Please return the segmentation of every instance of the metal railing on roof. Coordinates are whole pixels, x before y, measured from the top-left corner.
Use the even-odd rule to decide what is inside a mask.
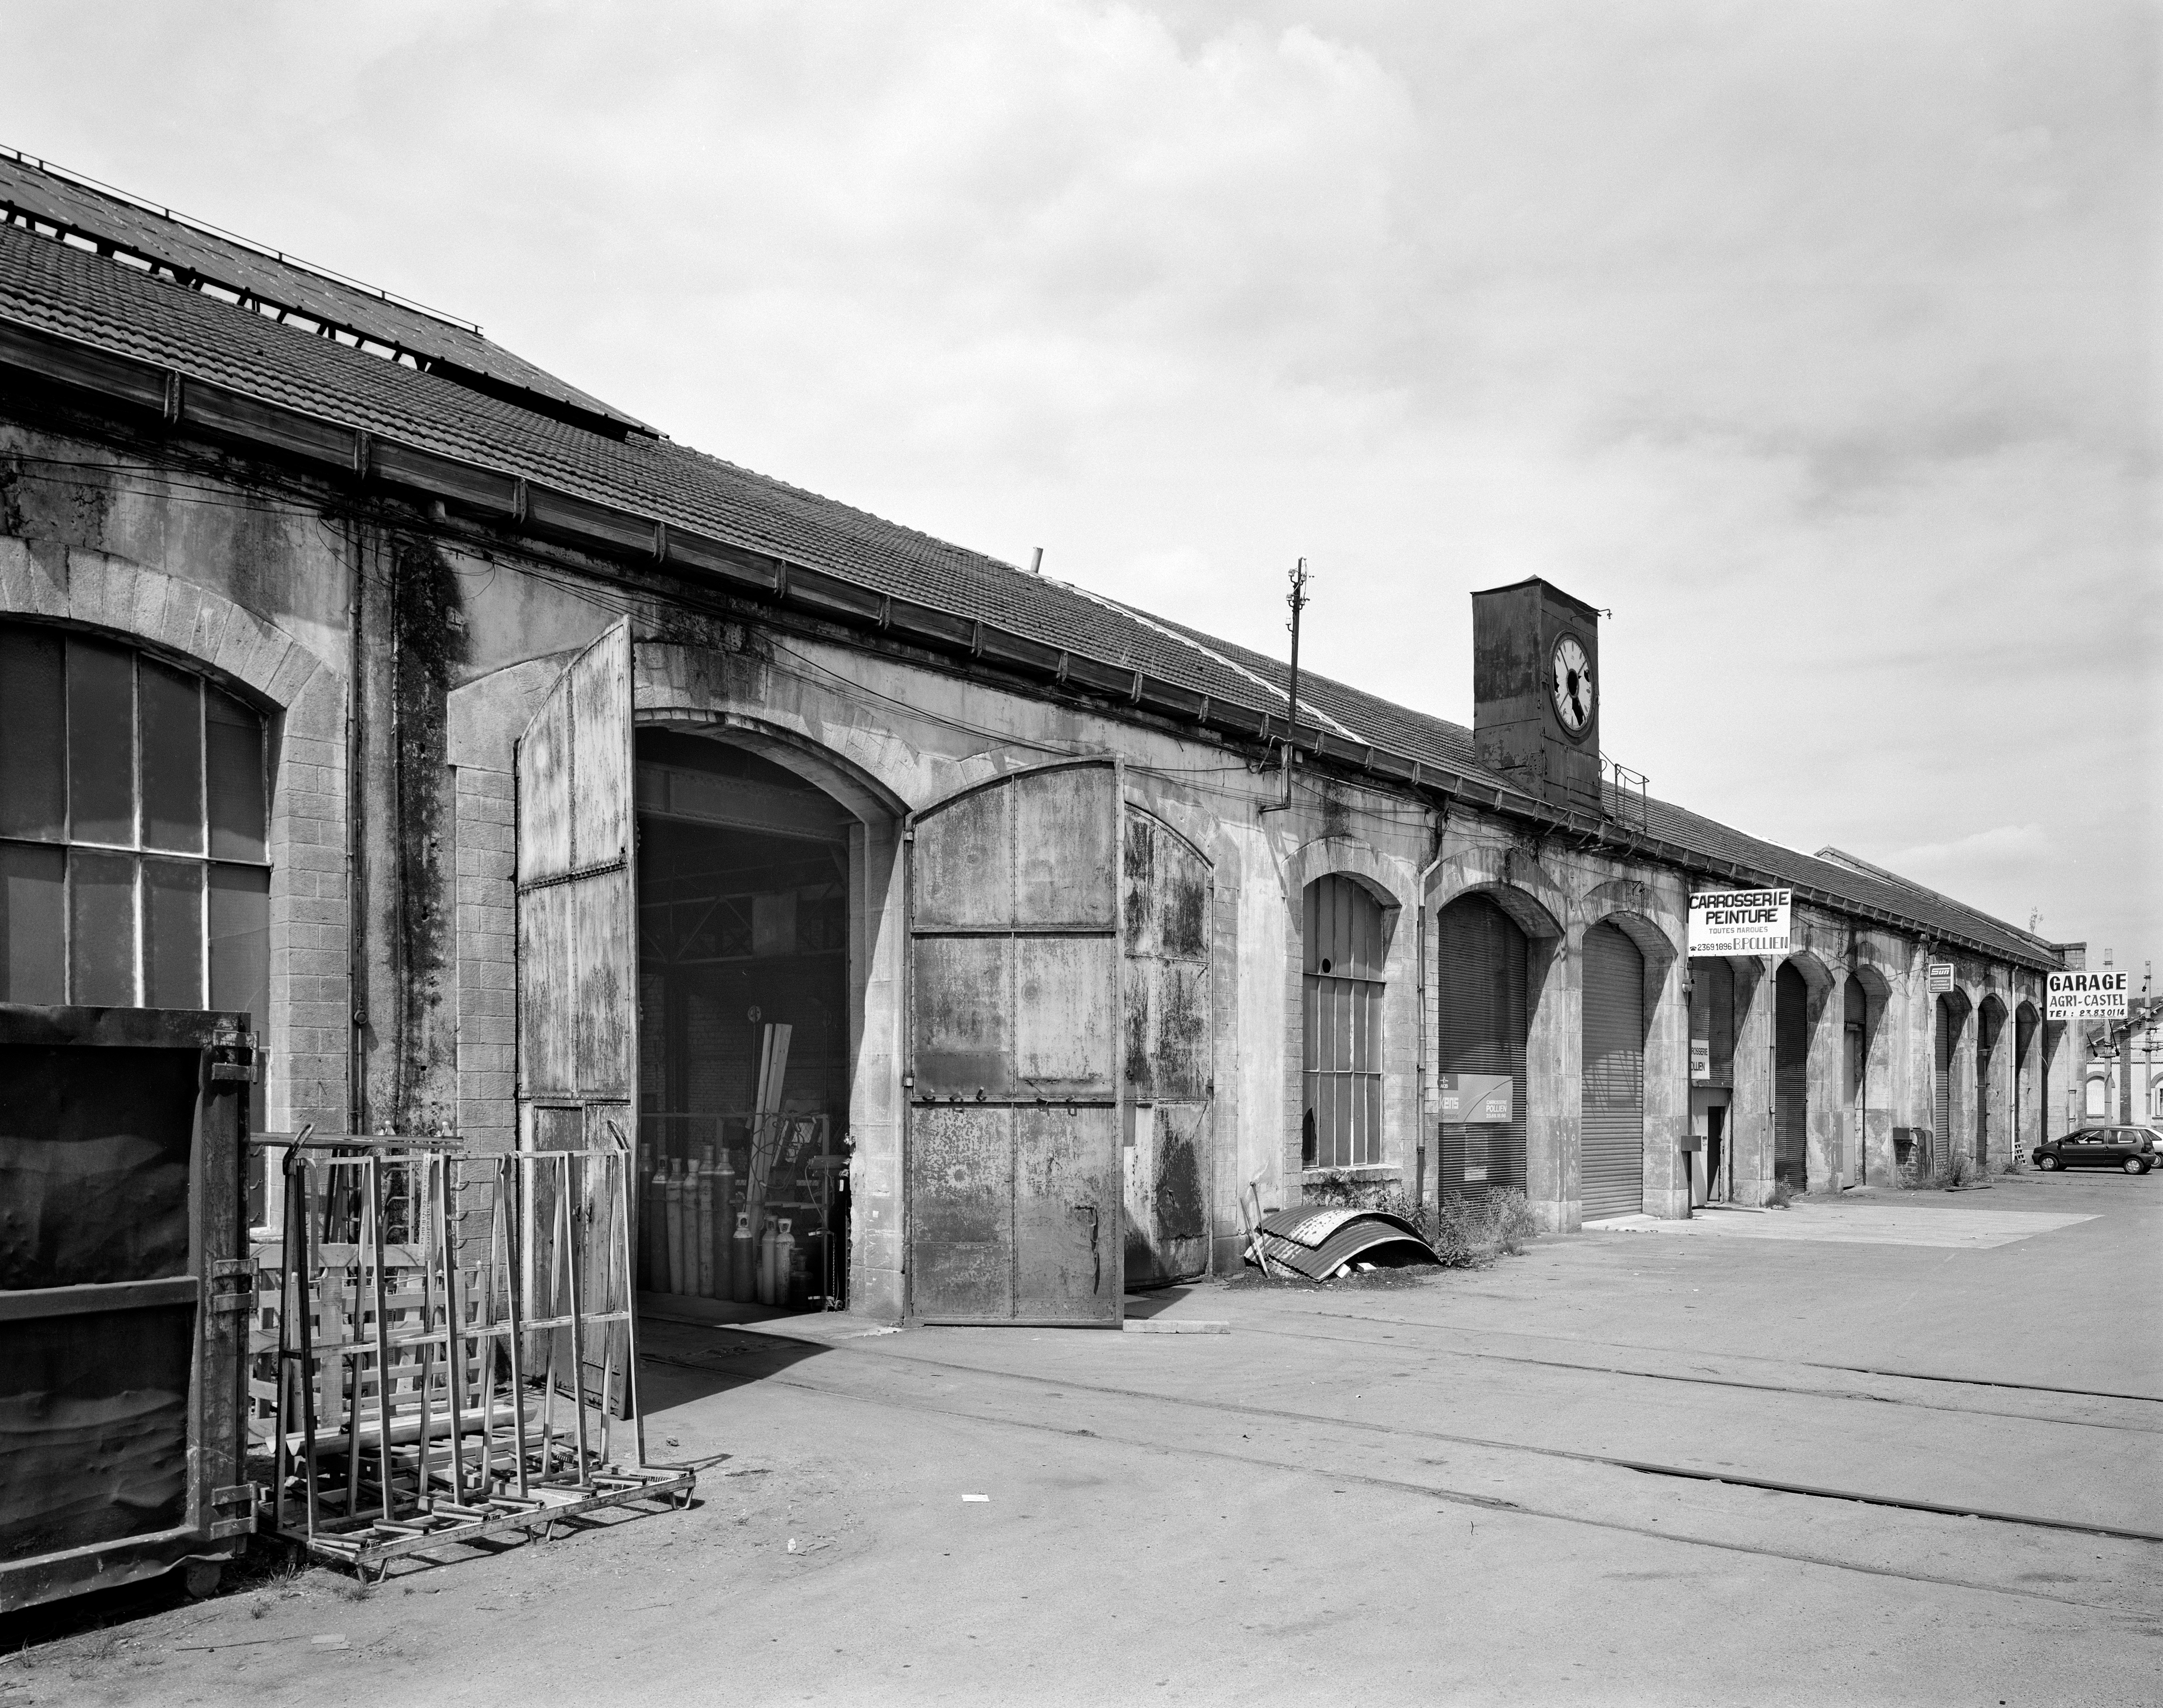
[[[1634,771],[1603,752],[1598,757],[1602,772],[1610,782],[1605,802],[1609,816],[1621,823],[1631,825],[1642,831],[1647,830],[1648,780],[1643,773]]]

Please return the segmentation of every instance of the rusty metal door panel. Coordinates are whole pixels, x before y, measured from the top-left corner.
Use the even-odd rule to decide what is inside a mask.
[[[1118,1032],[1114,1010],[1118,958],[1113,938],[1106,936],[1017,936],[1014,940],[1013,1050],[1014,1093],[1025,1097],[1113,1101],[1118,1084]]]
[[[914,1309],[920,1316],[945,1320],[1000,1320],[1013,1315],[1015,1251],[1013,1109],[1008,1105],[924,1107],[913,1112],[910,1125],[909,1195],[911,1207],[909,1265]]]
[[[627,621],[616,623],[574,660],[553,685],[516,745],[517,994],[517,1082],[521,1145],[537,1149],[537,1124],[560,1135],[568,1125],[560,1116],[538,1117],[540,1108],[574,1108],[584,1113],[570,1128],[593,1138],[615,1124],[629,1134],[636,1094],[637,1054],[636,888],[631,857],[631,644]]]
[[[995,779],[913,817],[909,830],[909,1283],[911,1313],[926,1320],[1118,1323],[1121,1314],[1120,1065],[1121,770],[1116,760],[1066,762]]]
[[[1115,932],[1118,925],[1119,899],[1116,856],[1120,815],[1118,774],[1111,766],[1092,765],[1017,774],[1009,786],[1014,817],[1015,875],[1013,923],[1019,929]]]
[[[1014,1316],[1027,1321],[1102,1321],[1116,1308],[1123,1291],[1120,1182],[1115,1171],[1118,1153],[1119,1112],[1102,1104],[1015,1108],[1017,1164],[1013,1194],[1015,1261]]]
[[[1127,1282],[1130,1286],[1165,1283],[1206,1273],[1209,1264],[1207,1205],[1209,1108],[1206,1103],[1164,1103],[1135,1108],[1133,1144],[1127,1150],[1125,1175]]]
[[[1202,1274],[1208,1269],[1207,1182],[1210,1178],[1213,1050],[1207,923],[1214,882],[1209,863],[1193,845],[1149,814],[1129,809],[1123,862],[1124,932],[1123,1071],[1134,1114],[1123,1176],[1128,1228],[1124,1253],[1129,1285],[1160,1284]]]
[[[916,836],[912,847],[910,908],[913,926],[920,930],[984,929],[1004,930],[1013,925],[1013,810],[1009,784],[974,792],[937,810],[936,832]]]
[[[910,1015],[912,1069],[918,1098],[976,1098],[979,1092],[1003,1100],[1013,1092],[1013,940],[1007,936],[924,937],[914,942]]]

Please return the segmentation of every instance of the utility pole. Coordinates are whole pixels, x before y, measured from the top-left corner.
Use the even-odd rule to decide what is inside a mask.
[[[1288,809],[1292,802],[1292,773],[1296,758],[1296,734],[1299,706],[1301,626],[1302,612],[1308,600],[1306,590],[1310,579],[1305,558],[1301,557],[1288,574],[1291,589],[1286,600],[1291,614],[1288,626],[1291,637],[1291,662],[1288,689],[1288,718],[1284,756],[1285,778],[1283,804]]]

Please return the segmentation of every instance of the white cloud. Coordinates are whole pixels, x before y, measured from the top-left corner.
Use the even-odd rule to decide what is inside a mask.
[[[1606,742],[1666,795],[1795,846],[1902,847],[1945,862],[1943,887],[2022,920],[2036,904],[2067,935],[2163,939],[2155,863],[2157,588],[2157,14],[2118,0],[1919,0],[1898,7],[1736,7],[1700,0],[1120,5],[1081,0],[390,9],[192,4],[19,7],[13,33],[56,70],[14,81],[11,140],[464,314],[527,355],[707,449],[1018,561],[1042,543],[1051,573],[1267,650],[1281,647],[1281,569],[1303,553],[1318,572],[1306,653],[1316,668],[1447,715],[1469,717],[1469,588],[1537,572],[1605,606]],[[1934,826],[2047,826],[2049,845],[1945,843]],[[102,98],[87,103],[64,68],[96,61]]]

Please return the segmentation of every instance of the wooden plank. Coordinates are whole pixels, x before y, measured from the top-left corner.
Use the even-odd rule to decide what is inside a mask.
[[[165,1278],[0,1292],[0,1322],[76,1315],[165,1305],[196,1303],[201,1285],[196,1276],[191,1275]]]

